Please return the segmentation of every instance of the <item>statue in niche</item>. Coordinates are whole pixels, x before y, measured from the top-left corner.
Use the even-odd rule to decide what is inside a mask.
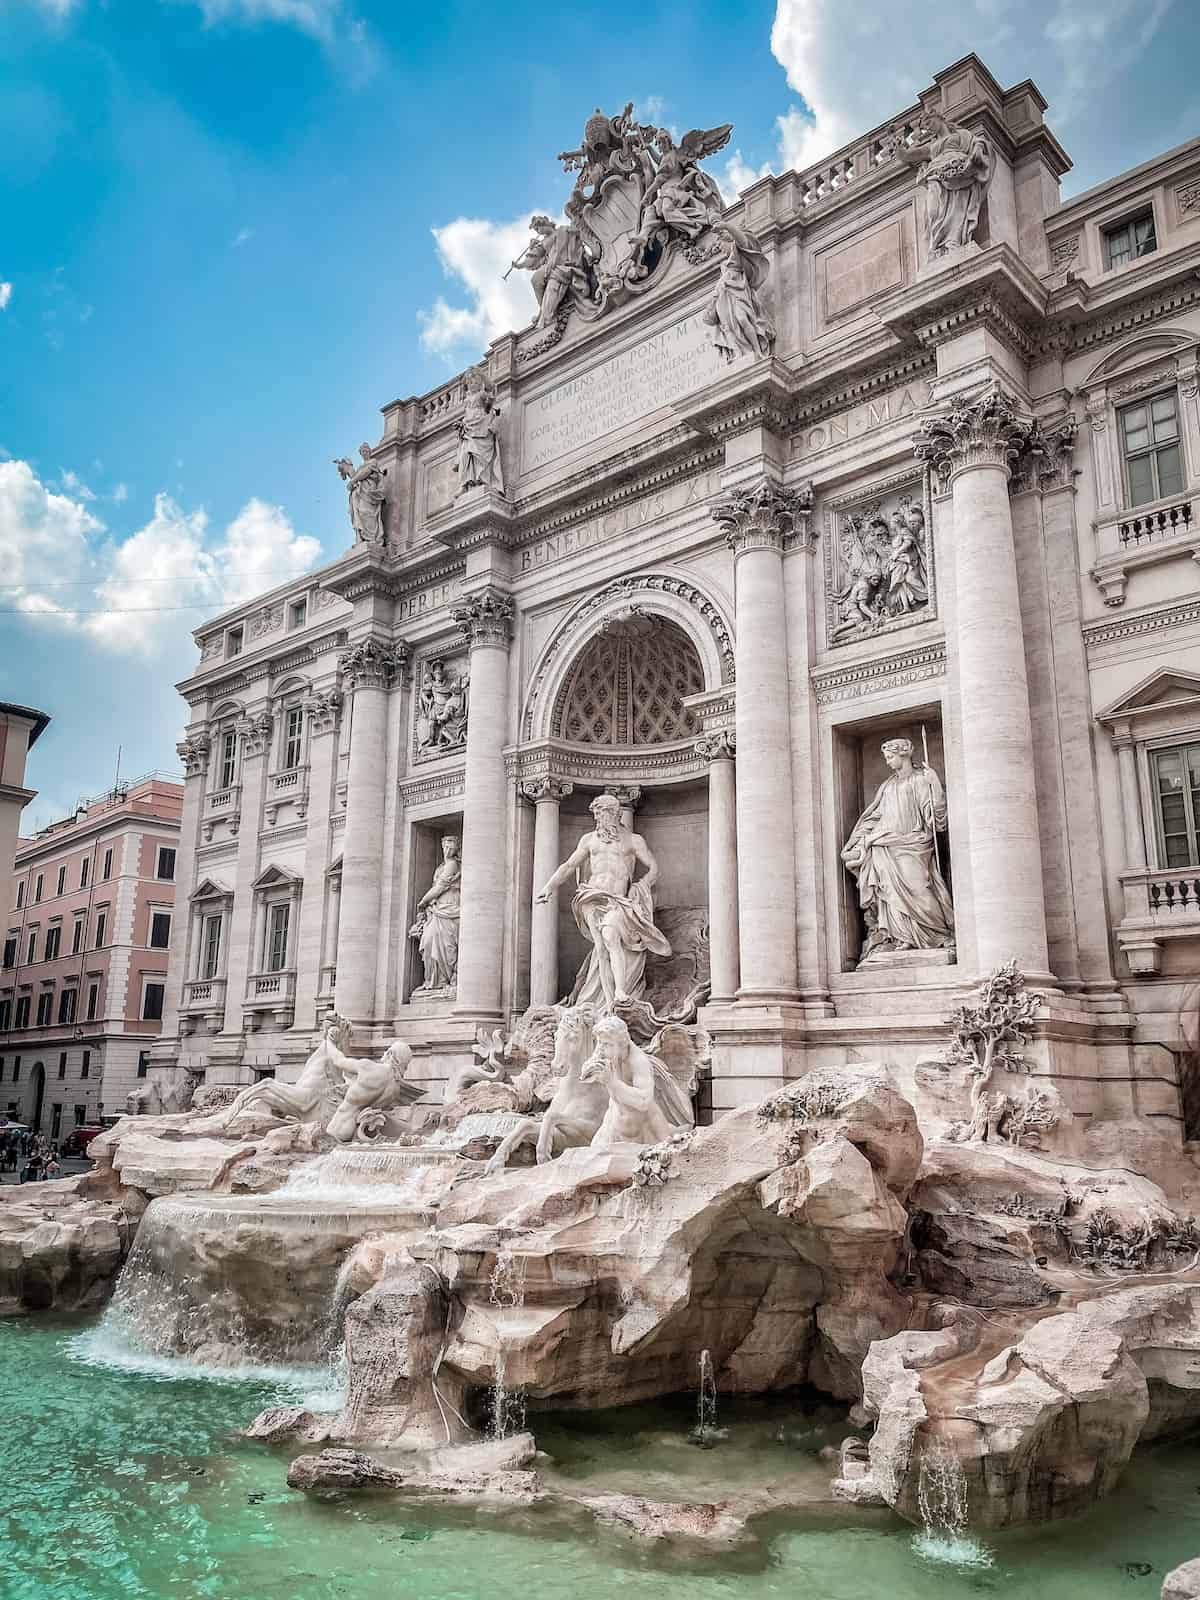
[[[532,216],[530,224],[534,235],[524,252],[511,263],[505,278],[515,269],[529,271],[540,308],[535,325],[540,328],[552,327],[561,315],[574,304],[591,300],[594,293],[592,266],[579,231],[573,225],[556,225],[547,215]]]
[[[859,963],[887,952],[952,948],[954,944],[953,904],[940,869],[936,834],[947,831],[947,811],[942,783],[929,764],[914,768],[912,740],[904,738],[887,740],[880,748],[891,773],[856,823],[840,855],[857,882],[859,901],[868,930]]]
[[[418,698],[417,727],[418,749],[427,752],[439,752],[459,747],[465,742],[468,710],[469,674],[465,669],[451,669],[443,659],[438,658],[429,662],[424,670]]]
[[[361,465],[356,468],[350,458],[339,458],[334,462],[347,486],[349,514],[356,541],[379,546],[385,543],[383,508],[386,496],[385,483],[386,470],[374,462],[370,445],[365,443],[360,446]]]
[[[582,1069],[582,1082],[600,1084],[608,1094],[608,1107],[591,1141],[592,1148],[609,1148],[617,1144],[634,1142],[644,1146],[659,1144],[676,1133],[695,1126],[693,1103],[668,1070],[632,1041],[626,1024],[617,1016],[608,1016],[595,1023],[595,1050]]]
[[[557,869],[537,896],[538,903],[549,903],[559,886],[575,872],[578,886],[571,906],[578,926],[593,948],[577,978],[570,1000],[571,1005],[594,1005],[598,1011],[612,1012],[616,1005],[639,999],[645,987],[646,954],[670,955],[670,944],[654,924],[652,890],[658,875],[657,863],[642,838],[622,825],[619,801],[612,795],[599,795],[589,808],[597,826],[583,837],[569,858]],[[639,879],[634,876],[639,863],[646,869]]]
[[[927,237],[929,258],[935,258],[973,242],[996,161],[988,139],[932,111],[926,113],[910,147],[897,140],[894,154],[904,163],[921,166],[917,181],[923,181],[928,191]]]
[[[774,327],[760,300],[759,293],[769,275],[769,263],[755,236],[748,231],[729,223],[719,223],[714,228],[720,256],[720,268],[717,287],[703,314],[703,321],[714,328],[713,344],[728,364],[744,353],[759,357],[769,355],[774,341]]]
[[[503,496],[504,491],[503,471],[499,445],[499,408],[496,402],[496,392],[481,367],[469,370],[465,380],[466,394],[464,413],[460,425],[460,446],[455,470],[459,473],[459,493],[477,485]]]
[[[917,499],[901,495],[890,513],[878,502],[840,517],[838,539],[830,546],[834,566],[831,572],[830,591],[833,607],[830,625],[831,642],[838,642],[906,621],[918,621],[930,602],[926,513]]]
[[[418,903],[417,916],[410,930],[410,937],[417,939],[424,975],[422,983],[414,993],[453,993],[456,981],[460,918],[460,889],[461,869],[459,840],[451,834],[441,839],[442,860],[435,872],[431,886]]]

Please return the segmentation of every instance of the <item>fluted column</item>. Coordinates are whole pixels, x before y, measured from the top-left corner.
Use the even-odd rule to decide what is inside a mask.
[[[1127,723],[1118,726],[1114,731],[1113,740],[1117,755],[1125,847],[1125,864],[1128,869],[1138,870],[1145,869],[1148,863],[1142,822],[1135,748],[1131,729]]]
[[[710,954],[710,999],[715,1002],[731,1001],[737,994],[739,977],[739,944],[737,819],[734,757],[737,739],[730,731],[722,731],[703,736],[697,743],[698,753],[708,761],[708,898]]]
[[[507,892],[506,861],[508,783],[503,757],[507,723],[508,652],[513,610],[507,595],[488,587],[451,611],[470,643],[470,702],[467,731],[463,801],[461,913],[456,1012],[487,1018],[498,1016],[501,1006],[502,962]]]
[[[955,633],[965,791],[963,811],[967,825],[973,907],[974,959],[984,973],[1015,957],[1025,974],[1048,976],[1048,956],[1032,730],[1009,485],[1012,467],[1029,438],[1030,424],[1017,416],[1010,397],[994,388],[978,399],[925,422],[914,444],[915,453],[949,479],[953,498]]]
[[[311,1030],[317,1023],[317,997],[321,990],[325,948],[325,876],[329,863],[329,812],[336,755],[336,732],[340,719],[341,693],[332,687],[309,696],[304,705],[308,729],[307,755],[309,792],[304,853],[304,886],[296,935],[296,987],[293,1028]]]
[[[783,553],[802,508],[799,497],[763,479],[752,487],[739,489],[713,507],[712,514],[725,531],[735,562],[736,648],[737,858],[741,975],[739,997],[749,1000],[794,1000],[797,996],[796,904]]]
[[[533,898],[530,926],[530,1005],[551,1006],[558,1000],[558,911],[557,894],[545,903],[538,903],[537,895],[559,864],[559,810],[561,800],[573,792],[573,784],[569,781],[547,776],[522,782],[519,786],[519,794],[534,805],[535,821],[533,856]]]
[[[200,832],[211,743],[208,732],[200,728],[175,746],[186,773],[176,868],[176,899],[160,1040],[170,1042],[172,1055],[179,1030],[179,1015],[189,974],[195,964],[191,894],[196,887],[195,854]],[[156,1049],[155,1056],[162,1056],[163,1052]]]
[[[366,1023],[375,1021],[376,956],[379,934],[389,692],[396,672],[402,671],[408,656],[408,647],[371,635],[342,653],[339,660],[344,689],[352,700],[346,822],[343,835],[341,916],[338,935],[335,1003],[337,1012],[352,1022]]]
[[[228,1034],[241,1032],[245,1020],[244,1006],[249,976],[257,970],[261,953],[258,947],[254,882],[258,874],[260,854],[259,835],[263,820],[263,800],[268,752],[272,741],[273,719],[269,711],[260,710],[235,724],[240,746],[238,814],[228,820],[230,831],[237,839],[237,854],[234,872],[234,892],[228,932],[224,1029]]]

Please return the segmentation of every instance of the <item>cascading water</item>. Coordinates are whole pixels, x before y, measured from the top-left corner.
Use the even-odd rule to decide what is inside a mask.
[[[968,1496],[966,1480],[958,1455],[943,1439],[934,1438],[921,1455],[918,1489],[918,1501],[923,1527],[913,1540],[914,1549],[927,1560],[963,1567],[990,1567],[993,1563],[992,1553],[970,1535],[968,1525]]]
[[[502,1329],[498,1339],[492,1386],[490,1435],[498,1440],[521,1431],[525,1425],[526,1406],[524,1392],[521,1388],[509,1389],[506,1378],[505,1342]],[[489,1281],[490,1303],[501,1312],[522,1309],[525,1301],[526,1257],[514,1255],[510,1247],[505,1245],[497,1255]]]
[[[714,1368],[710,1352],[706,1349],[700,1353],[696,1424],[689,1437],[691,1442],[701,1448],[713,1448],[720,1437],[716,1429],[717,1407],[717,1394]]]

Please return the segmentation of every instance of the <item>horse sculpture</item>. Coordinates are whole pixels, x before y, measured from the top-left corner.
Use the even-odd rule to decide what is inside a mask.
[[[536,1144],[536,1160],[542,1165],[566,1149],[588,1145],[603,1121],[609,1098],[605,1086],[583,1081],[582,1070],[594,1051],[593,1014],[590,1007],[582,1006],[566,1009],[556,1027],[553,1071],[558,1081],[542,1117],[526,1117],[505,1137],[485,1169],[489,1174],[503,1170],[518,1147],[531,1142]]]

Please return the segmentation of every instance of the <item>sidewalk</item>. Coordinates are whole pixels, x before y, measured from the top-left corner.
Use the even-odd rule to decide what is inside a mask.
[[[88,1171],[92,1168],[93,1163],[88,1158],[61,1158],[60,1165],[62,1170],[60,1176],[65,1177]],[[19,1173],[6,1173],[0,1173],[0,1184],[7,1185],[19,1185]],[[28,1184],[23,1187],[31,1190],[37,1187],[33,1184]]]

